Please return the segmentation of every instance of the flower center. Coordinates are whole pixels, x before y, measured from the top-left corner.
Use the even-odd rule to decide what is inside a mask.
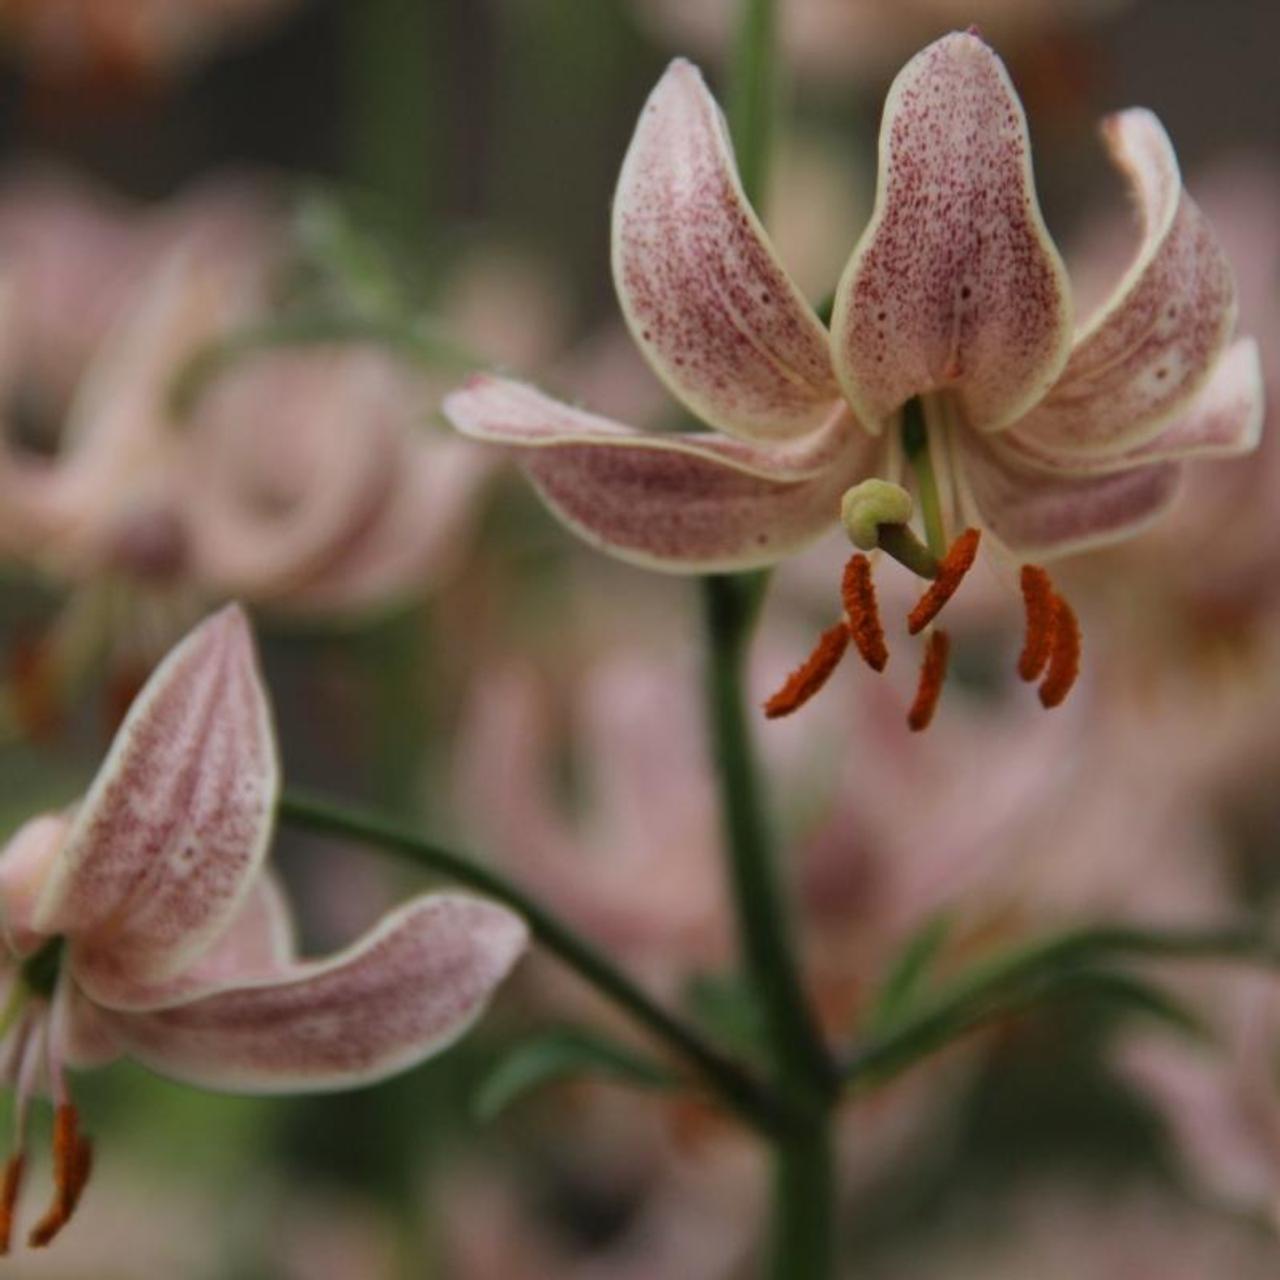
[[[843,494],[840,520],[857,551],[847,564],[842,581],[843,619],[823,633],[813,651],[765,704],[765,715],[773,719],[797,711],[821,689],[846,653],[850,640],[871,669],[883,672],[889,656],[876,598],[868,552],[884,551],[929,585],[906,618],[909,635],[925,634],[925,646],[915,697],[906,717],[912,731],[924,730],[933,718],[945,680],[950,649],[949,636],[933,624],[976,560],[981,531],[968,527],[951,541],[947,535],[946,507],[933,457],[945,455],[951,408],[942,395],[915,398],[905,406],[898,427],[903,454],[914,482],[915,497],[899,484],[879,479],[864,481]],[[1080,671],[1080,629],[1074,613],[1041,566],[1025,565],[1020,574],[1026,617],[1026,639],[1017,669],[1025,681],[1040,680],[1040,700],[1047,709],[1062,703]],[[911,526],[918,506],[924,539]],[[941,477],[950,495],[955,492],[949,474]]]

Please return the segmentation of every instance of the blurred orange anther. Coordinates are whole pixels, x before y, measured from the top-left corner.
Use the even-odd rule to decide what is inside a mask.
[[[25,1165],[25,1156],[20,1152],[10,1157],[4,1168],[3,1181],[0,1191],[0,1255],[8,1254],[10,1246],[17,1197],[20,1189]]]
[[[1023,681],[1034,681],[1040,676],[1049,660],[1053,641],[1055,606],[1055,595],[1049,575],[1040,566],[1025,565],[1021,570],[1020,580],[1026,615],[1026,632],[1024,646],[1018,661],[1018,672]]]
[[[802,706],[820,690],[842,658],[850,640],[850,630],[842,621],[823,632],[814,650],[801,666],[791,673],[782,688],[768,699],[764,706],[765,714],[768,718],[778,718],[792,713]]]
[[[71,1218],[90,1175],[92,1163],[92,1144],[79,1133],[76,1109],[71,1104],[61,1104],[56,1111],[53,1139],[53,1152],[55,1192],[53,1201],[43,1218],[32,1228],[28,1238],[31,1247],[47,1246]]]
[[[1047,672],[1039,690],[1040,701],[1045,708],[1054,708],[1062,703],[1075,683],[1079,672],[1081,648],[1081,634],[1077,618],[1069,604],[1059,596],[1055,595],[1053,601],[1052,641]]]
[[[938,704],[946,674],[949,654],[949,638],[946,632],[939,630],[930,635],[923,659],[916,696],[908,714],[908,727],[915,732],[923,731],[930,724]]]
[[[939,565],[938,575],[908,616],[908,629],[911,634],[917,634],[932,622],[957,589],[976,558],[980,537],[980,531],[970,527],[958,536]]]
[[[848,625],[856,648],[867,664],[877,672],[884,671],[889,656],[880,619],[870,562],[866,555],[860,553],[852,556],[845,569],[842,581],[842,597]]]
[[[57,731],[59,719],[57,691],[51,649],[46,640],[28,634],[18,636],[8,653],[8,671],[12,704],[20,728],[29,739],[40,742]]]

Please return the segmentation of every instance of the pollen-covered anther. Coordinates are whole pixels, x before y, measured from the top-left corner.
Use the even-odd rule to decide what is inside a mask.
[[[764,709],[766,717],[773,719],[793,713],[806,703],[821,689],[844,655],[850,639],[850,630],[843,621],[824,631],[813,651],[801,666],[791,673],[782,687],[765,702]]]
[[[6,1255],[9,1251],[17,1199],[21,1186],[25,1165],[25,1156],[19,1152],[9,1158],[4,1168],[3,1179],[0,1185],[0,1255]]]
[[[1020,575],[1020,583],[1025,607],[1026,629],[1024,645],[1018,661],[1018,672],[1023,681],[1035,681],[1040,677],[1049,661],[1054,637],[1054,625],[1056,596],[1048,574],[1043,568],[1033,565],[1023,565]]]
[[[1056,707],[1065,700],[1079,675],[1081,648],[1081,634],[1078,621],[1072,608],[1062,597],[1055,594],[1053,601],[1052,641],[1047,672],[1039,690],[1040,701],[1047,710]]]
[[[870,561],[865,554],[854,554],[846,565],[842,580],[841,591],[848,627],[857,650],[866,663],[877,672],[884,671],[889,655],[879,614]]]
[[[945,631],[936,630],[929,636],[922,663],[916,695],[907,717],[908,727],[915,732],[923,731],[931,722],[937,707],[946,675],[950,648],[949,637]]]
[[[908,616],[908,630],[915,636],[933,621],[956,591],[975,560],[980,540],[980,531],[969,527],[957,537],[944,558],[940,561],[937,576]]]
[[[31,1230],[27,1241],[33,1247],[43,1247],[50,1243],[71,1218],[90,1175],[92,1164],[92,1143],[79,1132],[77,1111],[73,1105],[65,1103],[58,1106],[55,1117],[53,1140],[53,1154],[55,1189],[53,1201],[43,1217]]]

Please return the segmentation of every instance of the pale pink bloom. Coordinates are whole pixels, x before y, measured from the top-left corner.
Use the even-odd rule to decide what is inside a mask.
[[[1280,1096],[1275,1073],[1276,1054],[1280,1047],[1280,1001],[1272,976],[1234,971],[1186,980],[1180,991],[1214,1031],[1214,1043],[1176,1039],[1168,1034],[1132,1033],[1119,1045],[1117,1058],[1124,1075],[1150,1098],[1168,1126],[1187,1176],[1235,1212],[1262,1213],[1280,1228]]]
[[[447,1047],[473,1023],[526,945],[524,924],[503,906],[449,892],[415,898],[387,916],[359,942],[327,960],[298,960],[281,891],[265,866],[279,783],[274,733],[246,619],[232,605],[197,627],[162,663],[135,702],[88,794],[71,813],[34,818],[16,834],[0,858],[0,906],[7,945],[4,1059],[7,1078],[17,1091],[15,1148],[2,1207],[11,1214],[22,1164],[24,1116],[32,1094],[46,1091],[58,1105],[57,1200],[46,1223],[33,1229],[32,1242],[44,1243],[70,1214],[88,1173],[88,1145],[77,1133],[64,1072],[128,1056],[165,1075],[210,1089],[259,1093],[338,1089],[377,1081]]]
[[[904,480],[904,404],[919,396],[944,533],[964,524],[985,530],[1014,557],[1045,558],[1125,538],[1150,523],[1174,500],[1185,457],[1245,452],[1256,445],[1262,417],[1257,347],[1248,339],[1229,346],[1236,319],[1232,274],[1202,215],[1183,190],[1170,141],[1151,112],[1131,109],[1107,120],[1103,137],[1133,189],[1144,231],[1138,254],[1105,306],[1073,334],[1067,275],[1038,211],[1023,111],[1001,62],[977,36],[955,33],[926,48],[902,70],[888,96],[881,130],[879,186],[873,215],[841,279],[829,334],[786,273],[740,187],[723,118],[694,66],[673,62],[644,109],[622,171],[613,212],[613,277],[633,336],[673,395],[715,431],[650,435],[554,401],[521,382],[480,375],[445,400],[445,413],[464,434],[513,450],[551,510],[587,541],[642,566],[684,572],[741,570],[776,563],[841,519],[855,544],[869,551],[886,525],[906,526],[912,501],[859,527],[868,477]]]

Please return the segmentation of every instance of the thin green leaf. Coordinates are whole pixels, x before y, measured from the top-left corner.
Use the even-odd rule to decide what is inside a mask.
[[[892,964],[868,1017],[868,1028],[873,1032],[881,1032],[889,1028],[914,1001],[950,931],[952,919],[944,913],[932,917],[911,935]]]
[[[521,1043],[507,1053],[481,1083],[473,1098],[473,1111],[479,1120],[492,1120],[517,1101],[554,1082],[582,1075],[603,1075],[616,1081],[647,1089],[670,1089],[679,1086],[679,1077],[669,1069],[591,1031],[571,1026],[547,1031]]]

